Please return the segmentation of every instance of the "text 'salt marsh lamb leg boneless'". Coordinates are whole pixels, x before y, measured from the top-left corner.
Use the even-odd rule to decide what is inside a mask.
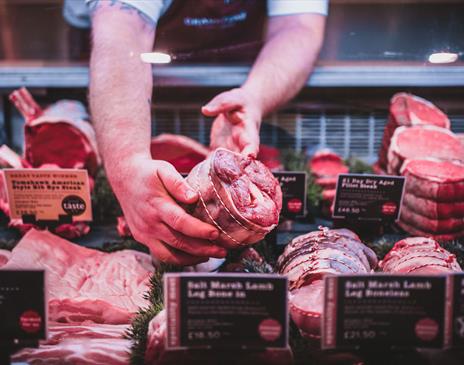
[[[324,286],[323,277],[327,274],[362,274],[371,272],[377,265],[377,258],[374,252],[362,243],[357,235],[348,229],[338,229],[330,230],[322,227],[320,231],[316,231],[294,238],[286,247],[283,253],[278,259],[277,266],[279,273],[287,275],[289,282],[289,307],[291,317],[304,336],[315,339],[320,339],[321,312],[322,314],[324,296],[323,292]]]
[[[279,184],[268,168],[258,161],[234,152],[219,147],[204,161],[197,165],[188,175],[187,180],[191,187],[197,190],[199,194],[199,200],[195,206],[188,208],[192,215],[204,221],[214,225],[220,230],[220,235],[216,242],[226,248],[234,248],[255,243],[262,239],[277,225],[282,205],[282,192]]]

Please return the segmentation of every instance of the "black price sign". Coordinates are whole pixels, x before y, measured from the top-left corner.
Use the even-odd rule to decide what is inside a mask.
[[[1,270],[0,275],[0,343],[11,343],[16,340],[23,341],[32,341],[46,339],[46,326],[47,322],[45,296],[45,275],[44,271],[17,271]]]
[[[270,274],[199,274],[179,273],[165,275],[165,306],[167,310],[167,349],[204,348],[232,348],[243,349],[286,348],[288,343],[287,281],[286,277]]]
[[[396,221],[399,217],[401,204],[402,200],[405,177],[356,174],[340,174],[338,179],[333,216],[335,218],[343,218],[359,220],[374,220],[391,222]]]
[[[450,289],[451,293],[450,297],[451,311],[449,327],[449,332],[450,342],[448,345],[452,347],[464,348],[464,274],[456,274],[451,276],[450,277]]]
[[[322,347],[326,349],[390,348],[395,347],[406,348],[411,347],[434,348],[443,348],[445,341],[446,276],[389,275],[375,274],[373,275],[345,276],[331,276],[325,278],[325,302],[322,331]]]
[[[299,216],[304,216],[306,213],[306,199],[307,177],[306,172],[272,172],[279,182],[283,193],[282,212],[283,215],[289,218],[293,218]]]

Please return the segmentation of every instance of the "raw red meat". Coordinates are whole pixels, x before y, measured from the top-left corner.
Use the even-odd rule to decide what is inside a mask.
[[[429,232],[431,234],[439,234],[454,233],[464,231],[464,215],[458,218],[429,218],[417,213],[413,210],[406,206],[402,206],[401,215],[400,220],[421,230],[425,232]]]
[[[398,226],[402,228],[406,232],[411,235],[416,236],[427,237],[432,238],[438,241],[449,241],[464,237],[464,231],[443,233],[432,233],[422,230],[415,225],[411,225],[403,220],[397,222]]]
[[[444,249],[433,239],[421,237],[407,238],[396,243],[390,251],[378,265],[384,272],[395,273],[434,274],[444,273],[456,271],[462,271],[456,259],[456,257]]]
[[[272,171],[280,171],[284,169],[281,161],[281,157],[280,150],[274,147],[266,145],[261,144],[259,148],[259,153],[258,151],[257,159],[261,162],[268,168]]]
[[[317,178],[322,178],[326,177],[331,178],[337,177],[339,174],[348,173],[349,169],[345,164],[340,156],[328,150],[322,150],[315,153],[309,163],[309,167],[313,175]]]
[[[415,126],[410,128],[404,127],[397,128],[393,136],[388,153],[388,161],[387,172],[390,174],[398,175],[405,160],[410,159],[416,159],[433,158],[451,161],[464,161],[464,147],[452,132],[446,129],[433,126]]]
[[[450,129],[450,122],[448,118],[443,112],[430,102],[424,99],[414,95],[406,93],[397,93],[392,98],[390,104],[390,113],[388,122],[385,127],[381,148],[379,152],[379,167],[386,171],[387,163],[387,154],[391,138],[396,128],[400,126],[429,125],[434,125],[443,128]]]
[[[151,320],[148,327],[147,344],[145,355],[145,364],[157,364],[161,363],[167,365],[188,364],[219,365],[224,363],[224,357],[229,355],[220,349],[207,351],[182,350],[170,351],[165,351],[165,343],[167,324],[166,312],[163,310]],[[263,351],[249,351],[241,355],[231,354],[232,356],[227,357],[227,363],[235,365],[290,365],[294,363],[290,349],[268,349]]]
[[[235,248],[239,246],[253,244],[260,240],[277,225],[282,204],[282,193],[278,182],[267,168],[260,162],[228,150],[220,148],[211,153],[207,160],[197,165],[190,173],[187,178],[188,183],[199,192],[200,198],[198,203],[191,209],[191,213],[196,217],[204,221],[215,225],[221,233],[216,242],[227,248]]]
[[[117,217],[117,231],[119,236],[125,238],[133,237],[132,236],[132,232],[131,234],[130,229],[124,216],[119,216],[121,217]]]
[[[452,203],[464,201],[464,164],[450,161],[442,161],[434,159],[418,159],[416,160],[409,160],[405,162],[400,172],[406,177],[406,192],[412,193],[416,196],[425,198],[439,202],[447,202]]]
[[[147,345],[145,355],[145,364],[157,364],[162,356],[164,352],[165,348],[165,342],[167,326],[167,321],[166,312],[167,311],[163,310],[155,316],[150,322],[148,326]]]
[[[0,248],[0,267],[4,266],[9,260],[11,256],[11,252],[6,250],[1,250]]]
[[[68,325],[53,324],[49,326],[49,339],[40,343],[39,348],[27,348],[20,351],[12,356],[13,362],[26,362],[31,365],[128,365],[131,341],[123,337],[128,327],[127,325],[98,325],[94,324]]]
[[[432,219],[436,219],[457,218],[464,217],[464,202],[437,202],[433,200],[416,196],[414,193],[406,192],[403,197],[403,207],[407,207],[409,210],[428,218]]]
[[[1,269],[43,269],[47,271],[49,310],[49,317],[51,321],[74,323],[90,320],[97,323],[120,324],[128,323],[139,308],[146,306],[147,302],[144,298],[144,294],[148,291],[149,278],[154,269],[149,255],[129,250],[120,251],[109,254],[78,246],[48,232],[31,229],[21,240],[13,250],[9,262]]]
[[[86,120],[87,114],[83,105],[77,102],[64,100],[53,104],[44,110],[40,108],[26,89],[24,88],[15,91],[10,95],[10,99],[15,105],[25,118],[25,158],[32,167],[40,167],[45,164],[55,164],[62,168],[76,168],[87,169],[92,177],[96,172],[99,164],[99,159],[95,134],[93,128]]]
[[[162,134],[152,138],[151,144],[151,154],[153,159],[164,160],[170,163],[181,173],[188,173],[199,163],[206,159],[210,151],[206,147],[194,140],[188,137],[180,135]]]
[[[353,274],[368,273],[377,266],[377,259],[375,253],[362,243],[357,235],[346,229],[330,230],[322,227],[321,231],[316,231],[294,238],[286,247],[283,253],[278,259],[277,266],[279,273],[287,276],[289,281],[289,306],[292,319],[305,336],[313,338],[320,338],[320,320],[323,304],[323,276],[327,274]]]

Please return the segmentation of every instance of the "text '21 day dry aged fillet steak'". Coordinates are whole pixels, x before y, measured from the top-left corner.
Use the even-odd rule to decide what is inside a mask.
[[[220,235],[216,242],[227,248],[234,248],[255,243],[259,241],[277,225],[282,204],[282,193],[279,183],[268,169],[259,161],[219,147],[207,159],[196,166],[190,173],[187,178],[189,185],[198,191],[200,197],[195,206],[190,208],[190,212],[196,217],[217,227],[220,231]]]
[[[322,314],[324,296],[323,292],[324,286],[323,277],[327,274],[362,274],[371,272],[377,265],[377,258],[374,252],[362,243],[357,235],[348,229],[338,229],[330,230],[324,227],[320,231],[316,231],[294,238],[286,247],[277,264],[277,268],[281,274],[287,275],[289,282],[289,308],[292,319],[305,336],[316,339],[320,339],[321,312]]]
[[[397,242],[394,246],[379,264],[379,266],[384,272],[400,274],[441,274],[451,272],[459,272],[461,269],[457,261],[455,256],[443,248],[433,239],[421,237],[410,237]]]

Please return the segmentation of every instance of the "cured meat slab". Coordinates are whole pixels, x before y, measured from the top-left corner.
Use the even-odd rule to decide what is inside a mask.
[[[432,219],[460,218],[464,217],[464,201],[460,202],[438,202],[431,199],[420,197],[411,192],[414,190],[410,190],[403,195],[403,207],[405,207],[409,210],[425,217]]]
[[[434,125],[443,128],[450,129],[450,122],[447,116],[438,108],[430,102],[424,99],[414,95],[406,93],[397,93],[392,98],[390,102],[390,113],[388,121],[385,127],[381,148],[379,152],[379,167],[385,171],[387,164],[387,154],[391,139],[396,128],[403,126],[408,127],[418,125]]]
[[[191,187],[198,191],[200,198],[197,204],[189,210],[192,215],[204,221],[214,225],[219,229],[220,235],[216,242],[227,248],[234,248],[255,243],[260,240],[277,225],[282,204],[282,192],[279,184],[270,171],[261,162],[222,148],[218,148],[204,161],[196,166],[186,178]]]
[[[375,253],[362,243],[357,235],[348,229],[339,229],[331,230],[324,228],[322,230],[313,232],[294,238],[286,247],[283,253],[278,259],[277,266],[279,273],[287,276],[289,281],[289,308],[292,319],[305,336],[316,339],[320,339],[320,323],[323,304],[323,277],[328,274],[357,274],[368,273],[377,266],[377,259]]]
[[[390,174],[398,175],[405,160],[410,159],[416,159],[433,158],[450,161],[464,161],[464,147],[457,137],[450,131],[446,129],[433,126],[416,126],[408,128],[406,127],[401,127],[395,130],[388,153],[388,161],[387,172]]]
[[[45,269],[47,273],[47,285],[49,305],[49,317],[51,321],[71,323],[80,323],[86,320],[90,320],[96,323],[117,324],[127,324],[140,307],[146,306],[147,302],[144,298],[144,294],[148,291],[149,278],[154,270],[149,255],[130,250],[125,250],[112,253],[105,253],[75,245],[47,231],[38,231],[32,228],[21,240],[13,250],[8,262],[1,269]]]
[[[447,218],[433,219],[422,215],[415,212],[407,206],[403,206],[401,211],[401,215],[400,220],[408,224],[412,225],[425,232],[428,232],[432,234],[454,233],[457,232],[464,231],[464,216],[460,216],[459,218]]]
[[[51,324],[49,327],[49,340],[41,342],[38,348],[27,348],[20,351],[12,356],[13,362],[26,362],[31,365],[129,365],[130,340],[123,338],[129,325],[103,325],[91,324],[73,325]]]
[[[423,274],[429,274],[453,272],[459,272],[461,269],[457,261],[455,256],[444,249],[434,240],[430,238],[420,237],[411,237],[397,242],[390,251],[379,264],[379,267],[385,272],[402,274],[406,273]]]
[[[419,159],[406,161],[400,171],[402,175],[406,176],[406,192],[414,192],[414,195],[439,202],[447,202],[451,203],[464,201],[464,165],[458,162],[446,161],[442,161],[434,159]]]
[[[464,231],[453,232],[449,233],[432,233],[422,230],[415,225],[412,225],[402,220],[397,222],[399,227],[409,234],[415,236],[427,237],[432,238],[438,241],[451,241],[460,238],[464,237]]]

